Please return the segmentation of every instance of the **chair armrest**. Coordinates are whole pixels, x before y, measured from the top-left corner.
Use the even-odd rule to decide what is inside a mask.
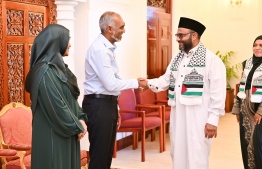
[[[7,162],[7,159],[6,158],[18,157],[19,159],[21,169],[26,169],[24,162],[25,154],[26,156],[26,151],[15,150],[13,149],[9,149],[9,147],[8,147],[9,145],[7,145],[3,143],[2,142],[3,148],[5,147],[5,149],[1,149],[0,150],[3,151],[2,153],[4,154],[4,151],[10,152],[9,153],[8,157],[7,155],[3,156],[4,157],[3,161],[6,165]]]
[[[146,104],[138,104],[137,103],[136,108],[148,108],[157,109],[161,109],[161,106],[163,105]]]
[[[16,156],[17,155],[17,151],[12,149],[0,149],[0,156],[6,156],[4,157],[11,156]]]
[[[125,112],[137,114],[145,114],[145,111],[133,110],[119,110],[119,112]]]
[[[137,109],[144,108],[158,109],[159,113],[159,116],[162,120],[163,117],[162,112],[165,112],[163,111],[165,110],[162,111],[162,106],[164,108],[163,105],[159,105],[149,104],[137,104],[136,107]]]
[[[169,101],[167,100],[155,100],[155,103],[167,103]]]
[[[26,151],[31,149],[31,145],[24,144],[20,143],[16,143],[14,144],[9,144],[8,147],[10,149],[12,149],[20,151]]]
[[[139,116],[142,120],[142,127],[145,128],[145,111],[133,110],[125,110],[121,109],[123,110],[119,110],[119,112],[130,113],[136,114],[137,118]],[[121,129],[121,124],[120,127]]]

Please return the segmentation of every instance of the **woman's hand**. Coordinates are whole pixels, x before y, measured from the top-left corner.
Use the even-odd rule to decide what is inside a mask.
[[[260,124],[260,123],[262,116],[260,114],[256,113],[255,113],[254,117],[254,121],[255,125]]]
[[[78,134],[78,140],[82,139],[85,135],[87,132],[87,127],[84,121],[83,120],[79,120],[79,121],[82,125],[84,129],[84,131],[82,133]]]

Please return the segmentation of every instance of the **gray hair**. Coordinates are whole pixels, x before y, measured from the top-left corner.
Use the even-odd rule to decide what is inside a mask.
[[[104,13],[103,13],[100,18],[99,23],[100,29],[102,34],[103,33],[105,32],[107,27],[110,26],[114,27],[113,28],[115,27],[114,22],[114,18],[115,16],[119,16],[120,18],[120,15],[114,12],[108,11]]]

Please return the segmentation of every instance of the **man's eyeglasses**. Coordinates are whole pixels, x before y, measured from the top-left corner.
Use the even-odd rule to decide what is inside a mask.
[[[183,33],[175,34],[175,36],[180,39],[181,39],[188,34],[191,34],[195,32],[187,32],[189,33],[181,34]]]

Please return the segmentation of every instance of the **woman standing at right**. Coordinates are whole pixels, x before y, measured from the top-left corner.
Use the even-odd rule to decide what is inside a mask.
[[[243,162],[245,169],[262,169],[262,124],[261,120],[262,116],[262,58],[262,34],[255,39],[253,46],[253,56],[245,61],[244,68],[238,94],[233,107],[232,113],[236,115],[240,126],[240,136],[242,155]]]

